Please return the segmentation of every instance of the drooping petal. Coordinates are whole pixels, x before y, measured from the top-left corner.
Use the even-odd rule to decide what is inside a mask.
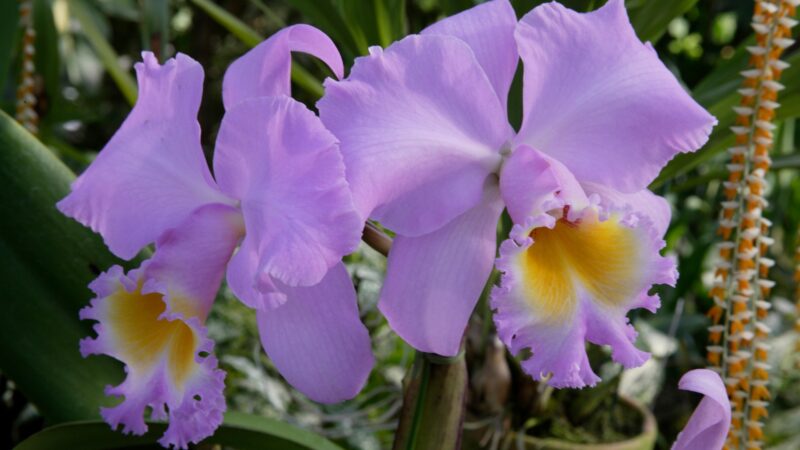
[[[207,336],[207,331],[198,317],[186,317],[167,308],[170,294],[166,289],[154,290],[159,283],[151,283],[145,278],[146,262],[144,267],[125,275],[119,266],[115,266],[95,280],[90,286],[97,296],[80,314],[82,319],[96,320],[96,338],[87,338],[81,341],[81,352],[84,357],[93,354],[105,354],[123,362],[126,369],[126,378],[120,385],[106,388],[106,394],[123,397],[122,403],[110,408],[101,408],[101,416],[115,429],[121,425],[124,433],[142,434],[148,430],[145,421],[146,409],[151,408],[151,418],[157,420],[169,419],[169,426],[159,442],[165,446],[173,445],[179,448],[187,448],[188,443],[197,442],[210,435],[221,423],[225,405],[223,390],[225,373],[217,368],[217,361],[212,352],[214,343]]]
[[[509,87],[514,76],[519,58],[514,37],[517,20],[515,12],[508,0],[495,0],[481,4],[455,15],[446,18],[426,28],[420,34],[437,34],[454,36],[462,40],[469,45],[479,63],[489,79],[504,109],[506,105]]]
[[[155,241],[162,232],[177,225],[199,206],[208,203],[232,203],[216,187],[204,158],[200,142],[200,128],[196,118],[202,92],[203,72],[200,64],[181,53],[161,66],[150,52],[143,52],[143,61],[135,65],[139,84],[139,96],[135,106],[120,128],[90,166],[72,185],[72,193],[58,203],[59,210],[101,234],[111,251],[125,259],[130,259],[144,246]]]
[[[612,358],[626,367],[635,367],[646,361],[648,355],[633,346],[636,334],[625,316],[630,309],[643,307],[653,311],[658,307],[658,298],[647,293],[653,284],[674,284],[676,277],[673,261],[658,254],[664,243],[655,234],[647,218],[631,214],[625,216],[611,212],[603,222],[595,206],[586,209],[574,220],[563,217],[557,219],[545,214],[528,221],[527,228],[516,226],[511,239],[502,244],[497,266],[503,273],[500,286],[492,291],[492,301],[499,336],[514,353],[528,347],[533,355],[523,362],[523,367],[534,379],[544,379],[549,373],[548,383],[556,387],[581,387],[594,384],[598,379],[589,365],[584,346],[586,341],[612,347]]]
[[[156,250],[153,256],[148,262],[145,269],[145,292],[152,285],[159,284],[158,290],[164,290],[169,293],[167,300],[169,310],[184,317],[197,317],[203,322],[207,316],[225,273],[225,268],[244,231],[243,219],[239,210],[230,206],[218,204],[210,204],[198,208],[179,226],[164,233],[156,243]]]
[[[356,207],[363,217],[372,217],[399,234],[406,236],[417,236],[436,230],[480,202],[484,179],[499,167],[500,159],[499,151],[512,135],[504,110],[487,77],[469,46],[461,40],[450,36],[433,35],[415,36],[408,37],[383,50],[373,47],[369,56],[357,59],[349,77],[341,82],[326,80],[326,94],[318,104],[323,122],[339,138]]]
[[[225,113],[219,132],[214,160],[215,172],[221,188],[232,197],[240,199],[247,235],[240,250],[243,255],[255,252],[258,266],[252,273],[263,272],[288,285],[312,285],[318,283],[329,269],[357,247],[364,225],[355,209],[345,176],[345,169],[334,137],[324,127],[318,118],[302,104],[288,97],[262,97],[241,102]]]
[[[526,145],[521,145],[505,160],[500,176],[500,190],[510,216],[514,223],[523,224],[527,220],[554,209],[560,209],[567,205],[578,212],[591,203],[583,189],[569,170],[556,160],[541,153]]]
[[[295,51],[310,54],[322,60],[332,71],[337,78],[342,79],[344,71],[341,57],[335,45],[325,33],[309,25],[299,24],[284,28],[233,62],[226,71],[223,81],[223,102],[227,111],[243,100],[264,96],[291,96],[290,74],[291,70],[291,52]]]
[[[722,449],[731,423],[731,407],[723,381],[717,373],[707,369],[695,369],[684,374],[679,383],[680,389],[699,393],[705,395],[673,445],[672,450]]]
[[[671,209],[669,204],[666,199],[657,195],[646,189],[633,193],[626,194],[616,190],[596,183],[587,182],[582,184],[583,188],[588,195],[597,194],[599,198],[599,205],[603,208],[608,210],[627,211],[632,211],[646,216],[652,223],[656,235],[663,236],[667,230],[669,226],[671,218]]]
[[[387,272],[380,299],[379,308],[394,331],[417,350],[448,356],[457,354],[469,318],[490,274],[495,250],[497,221],[502,210],[502,203],[496,186],[489,186],[482,202],[435,232],[417,237],[398,236],[394,239],[387,263]]]
[[[634,192],[644,189],[668,160],[678,153],[695,151],[705,143],[716,120],[690,97],[660,60],[651,45],[640,43],[629,23],[623,0],[611,0],[595,12],[579,14],[553,2],[538,6],[521,20],[515,33],[520,55],[526,67],[524,73],[524,120],[516,143],[525,143],[556,158],[569,168],[580,181],[596,182],[624,192]]]
[[[308,287],[291,287],[280,284],[279,289],[286,294],[287,301],[277,308],[257,311],[258,322],[263,348],[287,381],[314,401],[326,403],[334,403],[353,398],[363,387],[374,363],[368,332],[360,320],[354,287],[344,265],[340,263],[331,269],[319,284]]]

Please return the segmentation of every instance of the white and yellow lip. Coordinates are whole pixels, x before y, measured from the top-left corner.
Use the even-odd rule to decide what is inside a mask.
[[[557,220],[552,228],[540,227],[531,231],[532,244],[516,257],[524,297],[534,312],[547,322],[562,323],[572,317],[582,293],[603,305],[611,308],[623,305],[642,290],[645,273],[641,269],[644,258],[645,243],[640,242],[636,230],[621,224],[618,214],[601,222],[595,213],[590,213],[573,222],[564,217]]]
[[[629,310],[642,307],[655,311],[658,305],[658,298],[647,293],[652,285],[661,283],[672,284],[676,277],[673,261],[659,255],[664,242],[656,236],[648,219],[630,212],[607,212],[592,204],[581,211],[567,211],[555,217],[546,213],[528,221],[525,227],[516,227],[511,238],[502,244],[497,266],[502,274],[500,286],[493,291],[492,300],[499,335],[515,353],[525,348],[532,349],[532,356],[522,364],[534,378],[541,379],[550,376],[549,384],[559,387],[580,387],[592,384],[598,380],[588,363],[584,346],[585,341],[612,347],[613,358],[627,367],[642,364],[648,355],[632,346],[636,334],[625,317]]]
[[[98,322],[94,328],[98,336],[83,339],[80,346],[82,355],[104,354],[125,363],[126,378],[121,384],[107,389],[107,395],[122,396],[123,400],[114,407],[101,409],[101,415],[114,429],[121,425],[125,433],[142,434],[148,429],[144,421],[147,407],[151,408],[151,419],[163,419],[178,415],[183,420],[171,420],[166,432],[161,441],[163,445],[173,445],[180,448],[211,434],[221,422],[225,406],[223,393],[225,373],[217,368],[217,361],[213,354],[213,345],[201,320],[206,316],[203,310],[189,306],[203,303],[184,300],[175,303],[181,307],[181,312],[170,309],[171,297],[180,298],[179,294],[173,293],[146,279],[146,265],[126,275],[118,265],[100,275],[90,286],[97,296],[80,314],[81,318]],[[198,413],[203,420],[184,420]]]

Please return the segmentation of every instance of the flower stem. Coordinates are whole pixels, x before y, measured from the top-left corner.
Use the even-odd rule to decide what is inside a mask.
[[[463,351],[453,358],[445,358],[437,355],[418,352],[413,367],[407,378],[402,410],[392,450],[455,450],[460,448],[467,386],[467,369]]]

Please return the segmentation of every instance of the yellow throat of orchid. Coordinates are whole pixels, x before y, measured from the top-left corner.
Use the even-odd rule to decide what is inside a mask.
[[[605,306],[616,306],[631,299],[641,289],[640,242],[635,230],[622,224],[619,217],[613,216],[604,221],[599,221],[596,215],[590,215],[573,223],[564,218],[558,219],[553,229],[542,227],[533,230],[530,235],[534,242],[520,257],[520,264],[526,297],[541,319],[550,322],[564,322],[570,318],[582,293]]]
[[[161,293],[141,294],[141,284],[133,293],[120,288],[108,298],[109,303],[108,318],[105,322],[107,329],[118,344],[119,358],[135,370],[152,370],[160,361],[165,361],[167,370],[176,386],[181,386],[191,373],[195,364],[195,351],[199,338],[189,326],[181,320],[167,320],[159,317],[167,309]]]

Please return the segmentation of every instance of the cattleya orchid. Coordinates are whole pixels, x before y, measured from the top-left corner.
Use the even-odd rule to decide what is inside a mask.
[[[491,299],[499,335],[515,354],[526,348],[533,352],[522,364],[527,373],[556,387],[581,387],[598,381],[588,362],[584,341],[611,346],[613,359],[628,367],[640,365],[649,356],[632,345],[636,334],[625,315],[633,308],[657,309],[658,298],[647,293],[653,284],[674,284],[677,275],[673,261],[659,254],[671,215],[667,202],[645,189],[666,162],[679,152],[694,151],[705,143],[716,121],[686,93],[649,44],[643,44],[634,33],[621,0],[612,0],[595,12],[579,14],[553,2],[539,6],[518,21],[508,0],[495,0],[455,15],[384,49],[372,47],[368,56],[357,59],[347,79],[326,81],[326,94],[318,104],[322,121],[339,139],[356,207],[362,217],[377,220],[397,234],[391,250],[379,307],[395,331],[418,350],[445,355],[456,355],[470,314],[494,265],[497,222],[505,205],[514,224],[510,238],[502,244],[497,265],[503,276]],[[523,81],[523,122],[516,133],[507,120],[507,94],[520,57],[525,66]]]
[[[218,367],[204,324],[226,269],[229,287],[245,303],[255,309],[263,347],[286,380],[317,402],[337,402],[352,397],[361,389],[374,363],[368,334],[359,317],[354,287],[340,259],[359,245],[362,222],[353,205],[336,139],[309,109],[289,97],[290,50],[305,51],[321,57],[339,78],[342,74],[342,62],[331,40],[313,27],[300,25],[284,29],[233,64],[226,73],[223,89],[225,112],[216,142],[213,178],[202,153],[197,115],[202,93],[203,71],[199,64],[182,53],[162,65],[147,51],[136,67],[140,96],[130,114],[94,162],[74,183],[72,192],[57,205],[62,212],[99,232],[113,253],[128,260],[153,241],[156,252],[137,269],[126,274],[115,265],[90,285],[97,296],[81,313],[81,318],[96,320],[97,337],[81,341],[82,354],[107,354],[125,363],[127,378],[119,386],[107,388],[108,394],[125,397],[119,405],[100,411],[107,422],[128,432],[143,434],[145,409],[152,408],[152,419],[169,419],[170,424],[159,443],[183,448],[211,434],[222,421],[224,374]]]

